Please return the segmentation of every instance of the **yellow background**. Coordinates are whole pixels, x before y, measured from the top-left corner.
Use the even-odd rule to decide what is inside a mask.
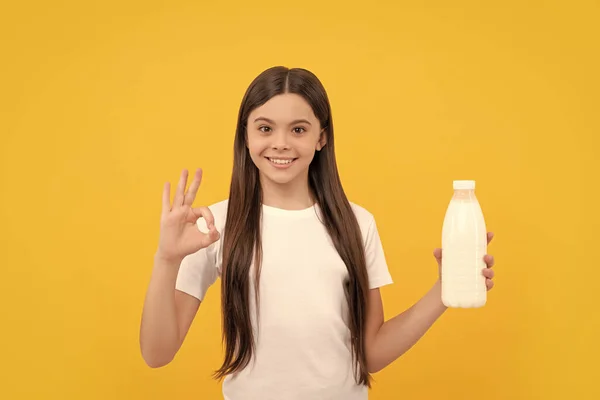
[[[598,115],[600,14],[598,1],[509,2],[430,1],[423,4],[370,1],[361,3],[333,2],[180,2],[6,2],[0,9],[1,321],[0,399],[218,399],[222,388],[209,376],[221,361],[218,287],[212,288],[181,351],[171,365],[154,371],[144,365],[138,346],[140,315],[157,239],[162,185],[167,180],[175,182],[182,168],[204,167],[205,177],[197,203],[209,204],[227,197],[232,158],[232,144],[239,102],[250,80],[271,65],[302,66],[315,72],[325,84],[332,102],[340,170],[349,198],[375,213],[395,284],[382,290],[388,319],[408,307],[429,289],[437,274],[431,251],[440,244],[441,226],[453,179],[474,179],[489,229],[497,233],[489,252],[496,256],[496,286],[483,310],[449,310],[414,348],[378,375],[370,399],[599,399],[598,259],[600,148]]]

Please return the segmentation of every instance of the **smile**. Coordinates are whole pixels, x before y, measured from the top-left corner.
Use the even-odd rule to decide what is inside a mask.
[[[295,158],[276,158],[264,157],[268,160],[269,160],[270,164],[278,168],[286,168],[290,166],[297,159]]]

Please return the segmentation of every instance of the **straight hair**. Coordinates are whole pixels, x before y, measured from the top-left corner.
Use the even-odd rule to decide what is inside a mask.
[[[223,338],[225,353],[223,364],[214,374],[217,379],[239,372],[248,365],[255,351],[255,341],[250,314],[250,272],[253,261],[255,268],[255,300],[258,313],[260,269],[262,257],[261,235],[262,195],[258,169],[251,159],[247,146],[247,121],[251,112],[275,96],[287,93],[299,94],[309,103],[326,136],[326,145],[316,153],[309,167],[309,185],[319,209],[322,221],[348,271],[348,277],[344,283],[344,292],[348,305],[353,367],[356,383],[370,387],[371,377],[367,369],[364,335],[368,294],[368,279],[362,234],[355,215],[342,187],[335,156],[333,123],[330,104],[326,91],[319,79],[310,71],[299,68],[290,69],[279,66],[265,70],[251,82],[242,100],[238,115],[234,146],[234,158],[225,228],[223,234],[223,257],[221,283]]]

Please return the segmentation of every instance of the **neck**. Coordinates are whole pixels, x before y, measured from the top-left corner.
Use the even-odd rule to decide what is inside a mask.
[[[308,176],[286,184],[278,184],[266,178],[261,174],[260,179],[260,183],[262,187],[263,197],[263,204],[269,206],[289,210],[301,210],[311,207],[314,203],[308,183]]]

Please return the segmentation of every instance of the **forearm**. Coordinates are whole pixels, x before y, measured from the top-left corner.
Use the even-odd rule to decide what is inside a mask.
[[[167,364],[178,350],[179,342],[179,337],[176,306],[175,301],[175,285],[179,266],[172,262],[163,261],[159,257],[155,257],[155,262],[143,309],[140,337],[141,352],[148,365],[155,367]]]
[[[414,346],[446,309],[441,300],[441,283],[438,281],[428,292],[428,293],[410,308],[402,313],[384,323],[380,328],[375,336],[368,355],[369,365],[370,372],[376,372],[384,368]]]

